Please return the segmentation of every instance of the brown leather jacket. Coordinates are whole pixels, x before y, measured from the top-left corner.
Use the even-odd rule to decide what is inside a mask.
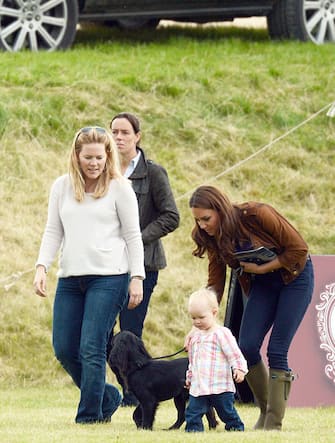
[[[288,284],[292,281],[301,273],[305,266],[308,255],[308,246],[295,228],[280,214],[272,207],[268,204],[253,202],[248,202],[236,206],[239,212],[239,216],[243,227],[248,235],[253,248],[264,246],[275,250],[282,267],[280,271],[284,284]],[[219,257],[216,252],[209,250],[208,253],[209,262],[208,269],[208,286],[213,287],[217,294],[219,300],[221,301],[225,285],[226,277],[226,267],[227,265],[234,269],[239,267],[238,261],[229,259],[225,260]],[[238,278],[244,293],[248,296],[251,286],[251,274],[244,273]]]

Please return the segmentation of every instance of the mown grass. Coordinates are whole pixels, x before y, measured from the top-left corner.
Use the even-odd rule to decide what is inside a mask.
[[[236,405],[240,415],[245,424],[245,433],[227,433],[222,422],[215,431],[209,431],[204,419],[205,430],[204,434],[185,434],[184,427],[176,431],[165,431],[175,421],[176,412],[172,401],[162,403],[158,410],[153,432],[149,431],[137,431],[131,417],[134,408],[119,408],[113,416],[112,423],[100,425],[78,425],[74,424],[75,405],[78,400],[78,392],[72,385],[60,390],[56,388],[51,389],[39,388],[4,390],[2,394],[6,401],[0,403],[0,441],[8,443],[43,443],[47,442],[60,443],[74,442],[89,443],[99,441],[123,443],[135,442],[140,443],[155,443],[159,441],[163,443],[206,442],[218,443],[228,439],[232,442],[249,443],[284,442],[307,443],[330,443],[333,439],[335,428],[333,419],[335,408],[288,408],[282,432],[272,431],[265,432],[251,430],[258,413],[257,408],[249,405]]]
[[[54,359],[50,341],[56,262],[49,275],[47,300],[37,298],[32,291],[33,270],[46,218],[49,187],[55,178],[66,171],[68,154],[73,135],[78,128],[91,124],[107,125],[112,115],[124,109],[137,113],[142,121],[143,145],[149,156],[167,168],[181,214],[180,228],[164,240],[170,266],[161,273],[146,322],[144,338],[153,356],[170,353],[182,347],[184,334],[191,328],[184,306],[189,293],[206,283],[206,261],[193,258],[190,234],[193,222],[187,204],[189,193],[198,185],[209,182],[223,189],[235,200],[262,200],[271,203],[294,223],[306,239],[313,254],[333,254],[335,240],[334,223],[335,121],[319,111],[335,100],[333,89],[333,46],[270,41],[266,31],[214,27],[159,29],[155,32],[122,34],[109,28],[89,26],[79,31],[74,47],[67,52],[0,54],[0,161],[2,169],[0,177],[1,219],[0,244],[0,322],[2,330],[0,341],[0,362],[1,386],[65,385],[67,378]],[[238,167],[238,163],[315,114],[309,122]],[[219,315],[224,318],[224,302]]]

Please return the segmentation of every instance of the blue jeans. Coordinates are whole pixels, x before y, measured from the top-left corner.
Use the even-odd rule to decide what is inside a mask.
[[[261,359],[260,350],[265,337],[272,326],[267,352],[269,367],[273,369],[289,370],[287,358],[289,347],[311,300],[314,287],[314,278],[312,262],[309,258],[301,274],[289,284],[284,285],[279,271],[254,276],[251,289],[244,312],[241,325],[239,339],[239,345],[250,367],[258,363]]]
[[[151,296],[155,287],[157,283],[158,277],[158,271],[146,271],[146,277],[143,283],[143,300],[136,308],[131,310],[127,308],[127,303],[124,307],[120,314],[120,327],[121,331],[127,330],[132,332],[140,338],[142,337],[142,333],[145,319],[147,312]]]
[[[185,432],[203,432],[204,428],[202,420],[203,415],[206,413],[211,406],[215,409],[219,417],[225,424],[225,429],[228,431],[244,431],[244,425],[239,416],[234,406],[234,393],[230,392],[223,392],[225,393],[200,396],[199,397],[189,396],[189,402],[185,413],[186,425]]]
[[[117,316],[126,302],[129,282],[128,274],[107,276],[98,276],[94,275],[63,278],[59,279],[55,296],[53,320],[53,347],[57,358],[79,388],[81,393],[76,419],[76,423],[87,423],[108,420],[120,404],[121,396],[116,387],[106,383],[106,346],[109,334]]]

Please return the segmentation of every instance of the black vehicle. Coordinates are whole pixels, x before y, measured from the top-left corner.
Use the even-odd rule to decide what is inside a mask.
[[[116,25],[124,29],[137,29],[145,27],[156,27],[161,19],[186,22],[205,23],[223,21],[230,21],[236,18],[242,18],[256,16],[266,16],[270,38],[295,39],[303,41],[312,41],[318,44],[329,42],[335,42],[335,0],[187,0],[183,1],[175,0],[125,0],[0,0],[0,48],[9,51],[18,51],[22,49],[41,50],[52,50],[69,48],[74,40],[78,23],[85,21],[103,22]]]

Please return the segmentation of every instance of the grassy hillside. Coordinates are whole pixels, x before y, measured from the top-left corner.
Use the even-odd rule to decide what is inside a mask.
[[[333,254],[335,239],[334,225],[335,119],[326,118],[326,110],[319,112],[334,100],[333,47],[290,42],[276,43],[269,41],[266,31],[239,30],[226,28],[185,29],[177,28],[161,29],[151,33],[124,35],[110,29],[91,27],[79,31],[75,46],[69,52],[0,54],[0,159],[2,170],[0,177],[1,215],[0,248],[1,255],[0,272],[0,379],[8,384],[68,381],[54,360],[50,342],[51,321],[56,262],[49,275],[49,296],[46,301],[34,295],[32,288],[33,270],[46,218],[49,187],[55,178],[66,171],[68,154],[74,132],[80,127],[91,124],[107,125],[114,113],[128,109],[142,119],[143,145],[149,156],[167,168],[181,214],[181,227],[165,239],[169,267],[162,272],[152,302],[145,329],[145,341],[154,355],[173,352],[181,347],[190,323],[185,311],[185,302],[190,292],[206,283],[206,262],[192,257],[190,234],[192,220],[188,207],[188,196],[197,185],[209,182],[223,189],[236,201],[251,199],[269,202],[289,218],[303,234],[314,254]],[[246,162],[239,163],[316,114],[309,121]],[[224,303],[220,311],[223,319]]]

